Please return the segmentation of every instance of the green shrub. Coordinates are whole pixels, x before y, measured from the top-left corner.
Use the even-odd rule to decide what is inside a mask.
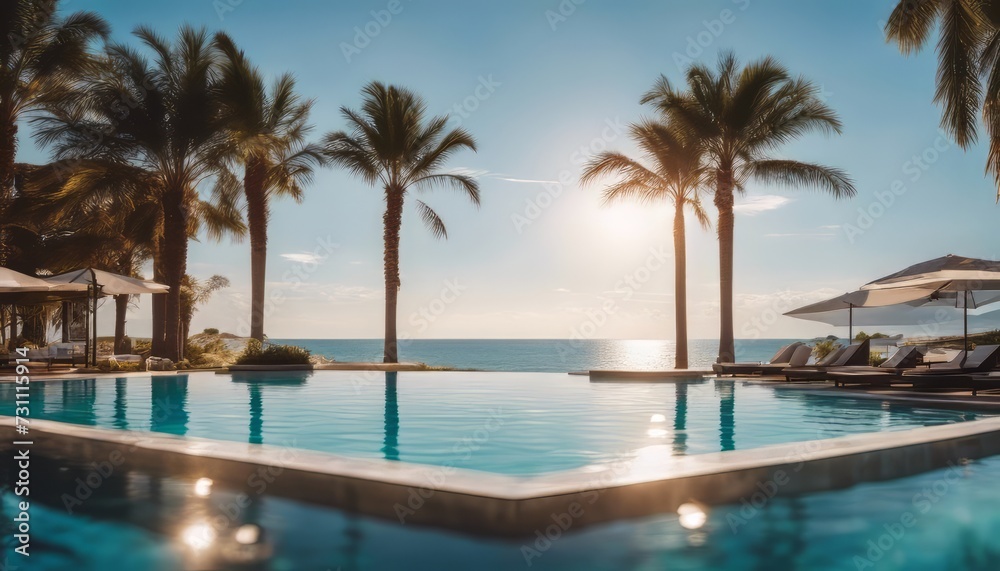
[[[233,352],[229,350],[225,343],[222,339],[214,339],[203,344],[188,342],[185,348],[185,359],[189,368],[211,368],[223,366],[233,359]]]
[[[303,348],[294,346],[270,344],[264,347],[259,341],[251,339],[248,343],[245,350],[237,359],[235,364],[240,365],[297,365],[310,363],[310,352]]]
[[[813,354],[817,361],[824,358],[839,348],[840,344],[834,340],[828,339],[828,340],[817,342],[813,349]]]
[[[870,339],[874,340],[887,338],[890,336],[883,333],[877,332],[870,335],[861,330],[855,337],[854,341],[862,341]]]
[[[870,366],[877,367],[884,363],[888,359],[880,352],[874,351],[870,352],[869,363]]]
[[[209,335],[217,335],[220,333],[219,329],[215,328],[208,328],[204,329],[203,333]]]

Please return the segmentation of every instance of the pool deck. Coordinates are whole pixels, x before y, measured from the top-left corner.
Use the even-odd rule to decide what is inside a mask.
[[[450,467],[347,457],[284,446],[259,445],[153,433],[101,429],[33,419],[31,429],[34,454],[70,461],[93,462],[119,454],[126,459],[122,467],[184,478],[208,477],[225,487],[253,493],[246,485],[252,475],[264,469],[274,476],[267,493],[360,513],[403,524],[419,524],[490,536],[530,537],[556,522],[569,522],[575,529],[612,521],[675,511],[681,504],[694,501],[709,506],[760,500],[760,493],[788,495],[845,488],[859,483],[899,478],[1000,453],[1000,417],[953,424],[857,435],[690,456],[673,456],[669,446],[653,446],[636,450],[623,450],[616,461],[542,475],[518,477]],[[972,406],[1000,409],[1000,399],[993,397],[921,396],[838,389],[820,384],[787,384],[758,379],[721,379],[714,382],[768,383],[780,390],[812,391],[845,397],[902,400],[930,406]],[[0,449],[9,449],[17,438],[13,418],[0,416]]]

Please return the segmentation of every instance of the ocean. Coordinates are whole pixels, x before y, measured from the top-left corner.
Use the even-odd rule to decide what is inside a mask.
[[[419,362],[434,366],[492,371],[529,372],[566,372],[599,369],[660,370],[674,368],[675,345],[672,341],[652,340],[572,339],[558,340],[477,339],[459,340],[430,339],[400,341],[399,360],[403,362]],[[381,362],[383,347],[382,339],[271,339],[275,343],[302,346],[317,355],[343,362]],[[758,339],[736,341],[737,361],[766,361],[782,346],[795,340],[785,339]],[[718,350],[718,340],[698,339],[689,341],[689,367],[694,368],[709,368],[716,358]]]

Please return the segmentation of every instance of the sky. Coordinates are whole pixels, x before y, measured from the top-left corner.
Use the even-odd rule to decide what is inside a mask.
[[[844,122],[842,136],[809,135],[777,151],[779,156],[845,168],[859,189],[856,198],[838,201],[815,190],[752,184],[736,204],[735,329],[737,338],[785,338],[847,333],[845,329],[780,316],[790,309],[839,294],[917,262],[950,253],[993,259],[998,256],[996,188],[984,175],[985,144],[963,152],[939,131],[940,111],[933,102],[936,59],[932,49],[904,58],[881,31],[895,1],[805,2],[790,0],[562,0],[476,1],[366,0],[357,2],[229,0],[132,1],[128,0],[67,0],[65,10],[94,9],[111,22],[116,40],[128,41],[135,26],[146,23],[170,37],[183,22],[227,32],[267,74],[294,73],[302,96],[315,99],[313,139],[345,127],[339,108],[360,106],[360,89],[372,79],[405,86],[425,97],[430,113],[448,116],[475,136],[479,151],[456,154],[448,167],[477,175],[483,195],[480,209],[448,188],[420,194],[447,223],[449,239],[434,239],[410,204],[403,217],[399,335],[414,338],[572,338],[673,339],[674,325],[672,207],[627,205],[600,206],[600,186],[582,188],[578,176],[589,155],[608,149],[635,153],[624,132],[629,123],[653,114],[638,101],[661,73],[677,83],[691,61],[714,63],[720,50],[733,50],[744,63],[769,54],[822,88],[822,96]],[[302,203],[274,202],[269,230],[268,291],[273,298],[264,331],[272,338],[379,338],[383,333],[382,193],[339,169],[320,169]],[[233,283],[199,310],[192,326],[247,334],[249,309],[249,244],[200,239],[191,245],[188,272],[198,278],[224,274]],[[688,220],[689,329],[691,338],[717,338],[719,325],[718,248],[714,233]],[[129,315],[128,334],[142,337],[150,332],[148,299]],[[48,153],[24,141],[18,160],[44,161]],[[112,330],[111,302],[102,310],[101,335]]]

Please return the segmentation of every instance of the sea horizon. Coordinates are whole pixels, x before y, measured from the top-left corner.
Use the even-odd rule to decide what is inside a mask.
[[[423,363],[435,367],[515,372],[567,372],[602,369],[657,370],[674,368],[675,342],[668,340],[642,339],[512,339],[481,338],[477,339],[419,339],[399,341],[399,361]],[[364,362],[381,361],[384,340],[378,338],[338,339],[305,339],[273,338],[272,343],[297,345],[309,350],[314,355],[342,362]],[[783,345],[797,339],[740,339],[736,341],[738,361],[766,361]],[[690,339],[689,344],[689,368],[708,368],[717,359],[719,339]]]

